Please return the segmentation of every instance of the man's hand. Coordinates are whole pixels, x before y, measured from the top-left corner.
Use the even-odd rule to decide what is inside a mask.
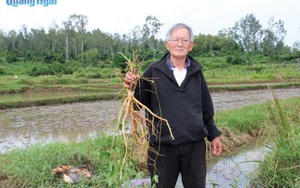
[[[214,155],[219,156],[222,152],[222,143],[219,137],[216,137],[212,142],[212,151]]]
[[[126,89],[131,89],[133,85],[135,85],[136,80],[140,77],[139,76],[138,74],[134,74],[130,72],[128,72],[125,74],[124,81],[124,85]]]

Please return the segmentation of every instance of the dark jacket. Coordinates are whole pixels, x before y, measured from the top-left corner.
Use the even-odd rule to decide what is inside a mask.
[[[185,78],[180,87],[178,85],[172,71],[166,63],[168,53],[162,59],[149,65],[149,66],[138,83],[135,92],[135,97],[145,105],[153,112],[160,117],[167,119],[175,139],[172,142],[167,126],[164,121],[160,121],[154,117],[155,131],[149,126],[150,140],[153,143],[171,144],[175,145],[188,142],[198,141],[206,137],[211,141],[216,137],[220,136],[221,132],[215,125],[213,117],[214,115],[214,110],[212,100],[205,80],[201,69],[201,65],[192,58],[190,56],[190,65],[187,69],[187,73]],[[151,120],[152,118],[149,113],[147,119]]]

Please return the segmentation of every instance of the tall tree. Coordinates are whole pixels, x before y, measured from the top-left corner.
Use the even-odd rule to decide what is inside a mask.
[[[230,32],[232,37],[246,52],[250,52],[254,53],[258,50],[258,46],[260,42],[260,39],[262,34],[261,29],[262,27],[259,21],[260,20],[257,20],[253,14],[250,14],[243,18],[238,22],[236,22],[234,27],[230,29]]]
[[[80,14],[74,14],[70,16],[69,21],[70,19],[73,25],[74,25],[74,29],[76,30],[80,37],[81,45],[81,59],[83,62],[84,45],[83,47],[84,35],[86,32],[86,27],[88,23],[88,19],[87,16]]]
[[[153,58],[156,58],[156,51],[158,44],[158,42],[157,35],[160,29],[163,24],[154,16],[147,16],[146,18],[146,22],[143,26],[143,38],[149,43],[151,48],[153,52]]]
[[[300,41],[296,41],[298,42],[294,42],[292,47],[293,51],[300,51]]]
[[[67,21],[63,21],[63,24],[65,28],[66,38],[66,61],[70,60],[69,59],[69,44],[70,36],[72,36],[72,39],[71,39],[73,43],[74,53],[75,58],[77,58],[78,54],[77,50],[76,39],[77,34],[79,34],[81,42],[81,54],[82,54],[81,58],[83,61],[83,50],[84,52],[83,45],[83,41],[84,37],[83,37],[86,32],[86,26],[88,23],[88,21],[87,16],[79,14],[74,14],[70,16]]]
[[[56,21],[55,23],[53,20],[52,25],[49,29],[48,32],[50,42],[51,41],[52,52],[53,54],[57,51],[56,50],[58,39],[57,40],[58,31],[59,27],[57,23],[56,25]]]
[[[34,60],[43,60],[43,57],[44,53],[48,51],[49,47],[49,45],[47,41],[47,34],[43,28],[39,28],[41,29],[31,29],[30,36],[30,40],[32,48],[33,54],[34,56],[32,57],[36,59]]]
[[[10,30],[8,34],[8,38],[10,39],[8,45],[8,50],[16,50],[16,44],[17,36],[17,32],[14,30]]]
[[[0,51],[2,52],[7,49],[6,41],[6,37],[4,32],[0,29]]]
[[[283,41],[286,35],[286,31],[287,32],[284,27],[284,23],[282,20],[278,20],[277,23],[274,19],[274,17],[271,17],[268,22],[268,29],[264,30],[263,36],[263,40],[261,46],[264,54],[271,57],[271,58],[278,57],[281,53],[283,49],[284,45],[284,43]]]
[[[64,31],[65,35],[65,43],[66,47],[65,48],[66,62],[70,61],[69,60],[69,36],[71,32],[72,31],[74,30],[74,26],[72,26],[72,22],[69,20],[65,21],[63,21],[62,24],[64,25],[65,29]]]
[[[137,50],[141,47],[140,46],[142,35],[143,34],[141,28],[139,26],[135,26],[137,27],[133,27],[135,28],[131,30],[130,35],[130,39],[132,42],[133,47],[136,51]]]

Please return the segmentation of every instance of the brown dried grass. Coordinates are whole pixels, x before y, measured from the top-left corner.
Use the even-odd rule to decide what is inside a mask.
[[[140,157],[142,161],[146,161],[147,157],[147,152],[149,148],[148,141],[148,129],[153,129],[152,133],[153,132],[157,132],[154,123],[154,119],[156,118],[163,122],[165,122],[168,127],[172,140],[174,140],[174,137],[172,133],[171,128],[167,120],[155,114],[146,106],[139,101],[134,97],[134,92],[136,88],[136,83],[127,90],[126,95],[122,103],[118,116],[117,127],[118,125],[118,133],[120,129],[124,140],[125,148],[126,148],[122,164],[121,173],[120,178],[122,178],[122,171],[130,152],[131,156],[129,157]],[[135,52],[132,60],[121,54],[126,60],[127,70],[134,74],[138,74],[143,61],[141,62],[138,61],[138,56]],[[151,114],[152,119],[145,118],[145,113]],[[141,77],[140,79],[146,79]]]

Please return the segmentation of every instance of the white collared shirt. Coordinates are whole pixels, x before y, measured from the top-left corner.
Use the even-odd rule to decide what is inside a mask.
[[[177,69],[179,68],[173,67],[172,66],[173,73],[176,80],[179,86],[181,86],[182,83],[185,78],[187,71],[186,67],[185,67],[181,70]]]

